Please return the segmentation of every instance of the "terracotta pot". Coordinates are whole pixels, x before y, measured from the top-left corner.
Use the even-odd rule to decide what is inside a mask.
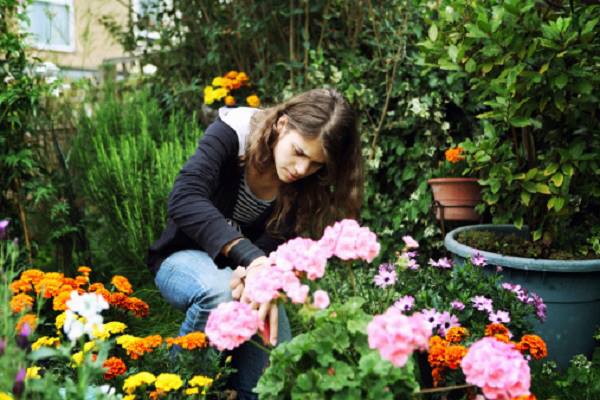
[[[430,186],[431,186],[435,203],[434,206],[437,220],[458,221],[479,221],[480,217],[477,213],[474,208],[481,199],[480,187],[477,178],[436,178],[427,180]]]

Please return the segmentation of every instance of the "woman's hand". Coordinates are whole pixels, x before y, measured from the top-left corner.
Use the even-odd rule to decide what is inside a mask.
[[[274,345],[277,343],[278,331],[278,308],[276,302],[270,302],[259,304],[251,301],[245,294],[245,288],[244,283],[247,278],[257,273],[262,269],[270,267],[269,259],[265,256],[256,258],[246,269],[240,266],[233,271],[230,286],[232,290],[232,298],[251,305],[252,308],[258,310],[260,320],[264,323],[262,332],[263,340]]]

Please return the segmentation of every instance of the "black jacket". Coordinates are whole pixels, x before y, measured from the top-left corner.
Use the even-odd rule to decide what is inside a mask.
[[[165,258],[177,251],[187,249],[197,249],[205,251],[221,268],[228,266],[234,268],[240,265],[240,260],[232,260],[220,254],[224,245],[233,240],[243,236],[226,222],[226,218],[231,218],[237,197],[243,168],[238,155],[240,144],[235,130],[218,118],[206,130],[195,153],[185,164],[176,179],[168,200],[168,217],[167,226],[159,238],[148,250],[147,264],[154,275]],[[284,240],[276,239],[266,232],[265,226],[272,212],[271,206],[250,226],[242,229],[242,234],[256,246],[251,250],[260,255],[267,254],[274,250]]]

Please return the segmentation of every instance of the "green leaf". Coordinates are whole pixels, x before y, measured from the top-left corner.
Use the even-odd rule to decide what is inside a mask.
[[[556,187],[560,187],[562,185],[564,176],[560,173],[555,173],[552,177],[551,179],[553,183]]]
[[[477,65],[475,61],[471,58],[466,62],[465,67],[465,71],[469,73],[472,73],[476,71]]]
[[[542,236],[542,230],[540,229],[538,229],[532,232],[532,237],[533,241],[535,241],[539,240]]]
[[[549,186],[545,184],[541,183],[537,183],[535,184],[536,192],[544,194],[551,194],[551,192]]]
[[[437,40],[438,34],[438,29],[436,25],[434,24],[433,24],[429,27],[428,34],[428,35],[431,41],[434,42]]]
[[[544,74],[548,69],[549,67],[549,63],[547,63],[543,65],[542,66],[539,71],[540,74]]]
[[[564,206],[565,204],[565,199],[562,197],[555,197],[554,207],[555,211],[559,212]]]
[[[448,54],[451,60],[455,63],[456,63],[456,61],[458,53],[458,48],[454,45],[450,45],[448,48]]]
[[[547,209],[550,210],[554,207],[555,200],[556,198],[554,197],[552,197],[548,200],[547,205]]]
[[[538,172],[538,168],[531,168],[526,174],[526,178],[524,179],[531,180],[532,180],[537,176]]]
[[[564,174],[568,176],[573,176],[574,172],[574,168],[573,168],[572,164],[563,164],[562,166],[561,164],[561,169]]]
[[[522,184],[523,188],[528,192],[533,194],[537,193],[537,190],[536,185],[534,182],[530,181],[524,181]]]
[[[522,227],[524,223],[523,217],[521,216],[519,216],[514,222],[515,227],[520,230]]]
[[[559,166],[557,163],[551,163],[544,169],[543,174],[545,176],[549,176],[553,174],[558,170]]]
[[[568,81],[568,77],[566,74],[562,73],[560,75],[553,79],[553,83],[558,89],[562,89],[567,85]]]
[[[531,194],[527,192],[521,192],[521,201],[523,205],[528,206],[530,202],[531,198]]]
[[[493,64],[489,63],[482,65],[481,69],[484,75],[488,73],[492,70],[493,66]]]

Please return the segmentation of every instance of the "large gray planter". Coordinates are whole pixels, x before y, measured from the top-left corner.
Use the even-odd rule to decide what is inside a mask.
[[[523,234],[512,225],[472,225],[458,228],[448,233],[445,238],[444,245],[454,256],[456,262],[461,263],[477,252],[481,253],[487,260],[490,269],[500,265],[503,269],[502,274],[504,281],[518,284],[542,296],[547,307],[547,320],[543,323],[537,323],[536,330],[548,345],[549,358],[555,360],[562,368],[566,367],[573,355],[583,353],[590,357],[595,345],[593,335],[600,326],[600,259],[588,260],[559,260],[537,259],[508,256],[472,248],[455,241],[460,232],[474,230],[494,231],[503,234],[517,233]]]

